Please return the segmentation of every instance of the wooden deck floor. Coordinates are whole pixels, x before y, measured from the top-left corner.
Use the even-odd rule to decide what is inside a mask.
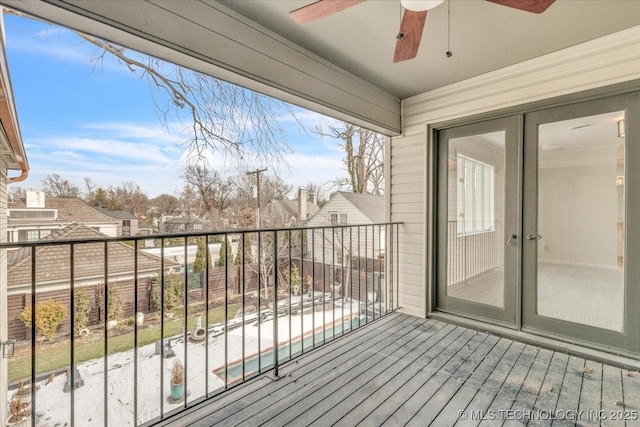
[[[268,374],[258,377],[167,421],[164,425],[223,426],[290,425],[390,426],[411,425],[421,426],[514,425],[640,425],[640,375],[614,367],[433,320],[426,320],[395,313],[366,326],[284,365],[277,380]],[[611,419],[624,416],[632,419],[625,422]],[[600,422],[594,418],[605,415],[607,419]]]

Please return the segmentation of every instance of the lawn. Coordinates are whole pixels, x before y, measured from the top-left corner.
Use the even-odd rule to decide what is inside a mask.
[[[70,342],[66,339],[66,344],[50,347],[43,352],[38,351],[36,357],[36,371],[38,375],[45,373],[54,372],[70,366]],[[98,358],[102,358],[104,354],[104,338],[88,342],[83,342],[78,339],[74,342],[75,363],[78,363]],[[9,361],[8,372],[8,380],[13,381],[31,377],[31,356],[26,356]],[[134,331],[107,338],[107,353],[112,354],[133,349],[134,343]],[[152,343],[160,338],[160,324],[138,330],[138,348]],[[185,318],[179,318],[164,322],[164,337],[170,337],[182,333]],[[217,307],[209,310],[209,324],[224,322],[224,307]],[[232,318],[237,310],[241,308],[241,304],[229,304],[227,319]],[[189,316],[187,323],[187,331],[194,327],[194,316]]]

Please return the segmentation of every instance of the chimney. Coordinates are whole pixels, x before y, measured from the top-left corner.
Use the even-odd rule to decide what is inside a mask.
[[[301,187],[299,188],[298,199],[298,207],[299,219],[301,220],[305,220],[306,222],[307,216],[307,191],[306,187]]]
[[[26,191],[26,208],[45,208],[45,195],[43,191],[32,191]]]
[[[313,192],[309,194],[310,201],[313,205],[317,206],[318,202],[317,195],[317,193]]]

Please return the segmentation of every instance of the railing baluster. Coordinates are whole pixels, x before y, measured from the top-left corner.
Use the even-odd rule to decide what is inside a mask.
[[[348,292],[349,296],[348,298],[349,302],[349,319],[350,317],[349,326],[349,330],[351,333],[353,326],[353,228],[351,225],[349,228],[349,274],[348,278],[349,286]]]
[[[229,280],[228,273],[229,259],[227,250],[229,243],[228,236],[229,235],[225,234],[225,257],[224,255],[225,262],[224,267],[225,273],[224,296],[224,374],[224,386],[226,390],[228,387],[228,302],[228,290]]]
[[[160,382],[159,386],[160,396],[160,418],[164,420],[164,390],[163,386],[164,382],[164,362],[165,356],[164,333],[165,293],[165,259],[164,255],[165,245],[165,238],[160,238],[160,251],[161,255],[160,264],[160,275],[159,279],[160,293],[160,368]]]
[[[74,245],[72,242],[69,247],[70,253],[70,333],[70,363],[69,380],[71,385],[70,392],[70,426],[73,427],[75,424],[75,407],[74,403],[75,395],[75,371],[74,367],[75,363],[75,343],[74,339],[75,335],[75,282],[74,284],[75,278],[74,272],[75,268],[74,249]]]
[[[341,237],[341,286],[340,290],[341,306],[341,318],[340,325],[341,335],[344,335],[345,332],[344,327],[344,290],[345,282],[344,261],[346,254],[346,245],[344,239],[344,227],[340,227]]]
[[[274,281],[273,323],[273,346],[274,368],[274,374],[277,379],[279,376],[279,358],[278,328],[278,266],[278,238],[277,231],[273,231],[273,269]]]
[[[138,262],[139,240],[134,240],[134,299],[133,314],[135,319],[134,326],[134,356],[133,360],[134,368],[134,401],[133,410],[134,426],[138,426],[138,326],[137,317],[139,296],[138,291],[139,280],[138,273]]]
[[[336,336],[335,323],[335,288],[336,276],[335,271],[336,267],[335,256],[336,252],[335,241],[336,228],[331,228],[332,240],[331,246],[332,252],[332,261],[330,283],[331,289],[332,307],[332,311],[331,315],[332,321],[332,340],[334,340]]]
[[[108,332],[107,328],[108,320],[108,292],[109,288],[108,275],[108,241],[104,241],[104,246],[104,301],[104,351],[103,396],[104,424],[105,426],[109,426],[108,419]]]
[[[183,407],[187,409],[188,383],[188,335],[187,337],[188,329],[188,318],[189,312],[188,307],[189,285],[188,246],[188,237],[184,236],[184,272],[183,297],[184,313],[183,326],[184,324],[183,333],[183,355],[184,361],[183,365],[184,373],[184,388]],[[199,237],[195,237],[197,240]]]
[[[362,291],[361,286],[362,273],[361,266],[361,227],[359,226],[357,227],[358,245],[357,251],[358,255],[357,259],[358,261],[358,311],[359,315],[358,320],[358,327],[360,327],[361,312],[360,311],[362,294],[361,296]]]
[[[365,226],[365,237],[364,235],[365,240],[364,244],[365,254],[365,323],[369,323],[369,298],[368,281],[369,283],[368,276],[368,261],[367,257],[368,241],[368,228],[369,227]]]
[[[378,255],[377,259],[378,271],[378,279],[376,285],[377,295],[376,299],[378,300],[379,313],[378,317],[380,317],[382,313],[382,302],[383,298],[382,287],[382,276],[383,271],[382,266],[382,262],[380,259],[380,226],[378,226]],[[374,246],[373,252],[374,258],[374,265],[376,264],[375,245]],[[374,240],[375,238],[375,225],[373,230],[374,234]],[[386,299],[384,304],[387,304]],[[375,309],[374,312],[375,315]]]
[[[397,273],[396,290],[397,297],[396,299],[398,308],[400,307],[399,290],[400,285],[399,278],[399,253],[400,255],[399,248],[400,235],[399,232],[399,225],[400,224],[396,225],[396,254],[397,270],[396,275]]]
[[[210,241],[210,235],[205,236],[205,276],[204,280],[205,296],[205,326],[204,324],[205,332],[205,358],[204,362],[205,366],[204,374],[205,380],[205,398],[209,398],[209,285],[210,263],[211,258],[209,245]]]
[[[288,303],[289,307],[287,311],[288,311],[288,318],[289,334],[288,347],[289,349],[288,354],[290,359],[292,356],[292,291],[292,231],[287,232],[288,239],[287,243],[288,247],[288,266],[289,270],[288,279]]]
[[[32,258],[31,268],[31,335],[31,406],[32,414],[36,414],[36,386],[35,388],[36,380],[36,304],[36,282],[37,278],[36,273],[36,246],[31,246],[31,260]],[[36,417],[32,415],[31,420],[32,426],[35,427],[35,421]]]
[[[304,256],[305,252],[304,239],[305,232],[302,230],[300,230],[300,254],[299,258],[300,270],[299,308],[301,326],[300,335],[300,354],[304,354],[304,290],[305,286],[304,265]]]
[[[257,284],[258,292],[258,373],[262,372],[262,351],[261,328],[262,324],[261,301],[261,274],[262,270],[261,263],[261,248],[262,234],[259,230],[257,233],[258,238],[257,251],[257,265],[256,269],[258,277],[258,286]]]
[[[316,268],[315,253],[315,229],[311,229],[311,239],[312,245],[311,250],[312,272],[311,294],[312,304],[312,349],[315,349],[316,345],[315,320],[315,290],[316,276],[315,272]]]
[[[322,320],[323,318],[322,327],[322,341],[323,345],[325,344],[326,340],[325,341],[326,321],[326,262],[325,255],[326,257],[325,238],[325,228],[322,228],[322,293],[323,309]]]
[[[242,376],[243,382],[246,378],[246,372],[245,357],[246,353],[245,344],[245,314],[246,310],[245,299],[245,295],[246,291],[245,286],[245,234],[244,231],[241,235],[241,241],[240,245],[242,250],[240,259],[242,263],[241,266],[241,290],[242,294],[241,298],[242,304],[242,366]]]

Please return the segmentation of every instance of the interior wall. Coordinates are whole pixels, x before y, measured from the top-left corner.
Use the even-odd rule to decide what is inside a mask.
[[[544,236],[538,247],[539,260],[554,263],[581,265],[590,265],[613,268],[617,266],[618,189],[616,185],[617,167],[617,153],[616,146],[596,149],[558,151],[546,152],[547,156],[541,156],[539,174],[539,196],[540,210],[538,222],[538,232]],[[555,165],[549,165],[549,157],[553,157]]]
[[[432,163],[433,141],[429,131],[442,123],[506,109],[517,111],[517,106],[621,83],[640,80],[640,25],[630,29],[483,75],[406,99],[402,101],[403,135],[391,139],[386,155],[389,168],[387,191],[391,221],[402,222],[400,240],[400,304],[404,312],[423,317],[433,310],[433,287],[432,274],[434,262],[433,241]]]

